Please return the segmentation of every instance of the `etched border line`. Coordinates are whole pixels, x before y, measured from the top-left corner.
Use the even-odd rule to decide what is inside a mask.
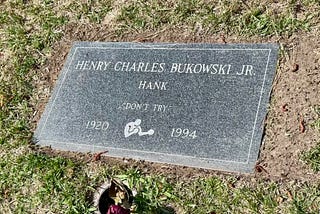
[[[150,46],[150,48],[144,47],[100,47],[90,46],[88,47],[75,47],[74,51],[70,58],[69,63],[66,69],[66,71],[61,81],[61,84],[58,89],[53,100],[50,108],[48,111],[47,116],[41,129],[39,136],[41,136],[49,118],[54,105],[57,98],[64,83],[73,61],[74,57],[79,49],[119,49],[125,50],[130,49],[130,50],[134,49],[141,50],[152,50],[156,49],[163,50],[189,50],[200,51],[198,50],[207,51],[213,51],[211,50],[218,51],[269,51],[268,58],[265,69],[264,76],[261,89],[258,105],[256,114],[252,130],[251,140],[249,146],[247,159],[245,162],[233,161],[223,160],[219,159],[201,158],[198,159],[205,160],[219,161],[222,162],[231,163],[248,164],[250,158],[253,141],[257,121],[261,102],[264,89],[265,82],[270,59],[271,49],[269,48],[246,49],[236,48],[225,49],[213,48],[186,48],[182,47],[180,48],[160,47],[156,47]],[[189,158],[197,158],[194,156],[188,156],[176,154],[172,154],[139,150],[138,152],[146,153],[151,153],[164,155],[177,156]],[[131,149],[121,149],[124,151],[133,151],[137,152],[137,151]],[[58,141],[46,140],[41,141],[48,142],[56,142]],[[75,144],[75,143],[67,142],[63,143]],[[119,150],[119,148],[109,147],[115,149]],[[84,145],[82,144],[76,144],[77,145]],[[95,147],[95,145],[92,146]]]

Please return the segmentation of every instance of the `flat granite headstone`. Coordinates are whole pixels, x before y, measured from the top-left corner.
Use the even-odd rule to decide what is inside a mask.
[[[252,172],[259,153],[272,83],[277,63],[278,45],[274,44],[163,44],[77,42],[73,46],[57,82],[51,98],[42,116],[33,140],[38,144],[64,150],[91,152],[108,150],[107,156],[122,157],[227,171]]]

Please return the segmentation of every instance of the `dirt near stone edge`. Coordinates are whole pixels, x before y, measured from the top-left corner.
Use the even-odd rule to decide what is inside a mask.
[[[301,152],[307,151],[320,141],[320,132],[312,128],[311,124],[319,117],[313,108],[320,105],[320,47],[319,32],[315,30],[307,33],[297,33],[288,38],[284,38],[275,36],[263,39],[258,37],[244,38],[232,35],[195,33],[191,34],[183,28],[165,29],[155,32],[129,32],[118,36],[115,30],[106,25],[84,25],[70,24],[65,27],[63,38],[55,44],[45,66],[36,72],[39,79],[36,80],[37,91],[34,122],[34,129],[42,113],[69,51],[74,41],[153,42],[202,43],[279,43],[284,51],[279,55],[278,66],[273,85],[268,113],[265,122],[265,131],[260,153],[257,163],[258,169],[252,174],[241,174],[202,169],[143,161],[108,157],[107,153],[95,162],[109,166],[118,166],[122,168],[136,168],[145,173],[160,174],[168,177],[184,179],[188,179],[211,176],[217,176],[234,175],[246,180],[255,179],[264,179],[277,181],[282,180],[314,181],[320,179],[320,173],[313,172],[310,167],[300,160]],[[62,156],[85,162],[92,162],[95,154],[59,151],[48,148],[35,148],[39,151],[51,156]]]

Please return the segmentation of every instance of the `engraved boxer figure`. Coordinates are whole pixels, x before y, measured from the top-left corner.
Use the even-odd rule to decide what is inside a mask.
[[[153,135],[155,130],[151,129],[146,132],[142,132],[142,130],[140,126],[141,123],[141,119],[135,119],[137,120],[133,122],[128,122],[130,123],[126,124],[124,131],[124,134],[126,138],[134,134],[138,134],[139,136],[148,135]]]

